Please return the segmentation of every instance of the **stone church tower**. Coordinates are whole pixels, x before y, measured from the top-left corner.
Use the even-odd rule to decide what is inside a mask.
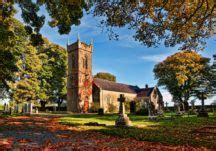
[[[78,39],[76,43],[70,44],[67,45],[68,57],[68,68],[67,89],[67,111],[70,112],[80,113],[83,112],[88,112],[90,106],[92,102],[92,80],[93,82],[92,73],[92,58],[93,44],[89,45],[85,43],[80,41],[78,37]]]

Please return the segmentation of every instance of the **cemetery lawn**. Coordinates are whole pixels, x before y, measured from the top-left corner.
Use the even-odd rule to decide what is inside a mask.
[[[158,121],[149,121],[146,116],[129,115],[130,119],[132,122],[132,126],[129,128],[117,128],[114,126],[117,115],[111,114],[107,114],[103,116],[99,116],[96,114],[81,114],[77,115],[69,115],[61,117],[59,120],[60,123],[71,126],[76,127],[83,130],[90,131],[95,131],[100,132],[107,135],[112,135],[127,138],[135,138],[136,140],[154,142],[159,142],[164,144],[173,145],[183,145],[188,146],[199,147],[216,148],[216,115],[210,114],[209,118],[204,118],[198,117],[193,115],[180,117],[176,117],[172,120],[170,115],[162,118]],[[84,124],[90,122],[97,122],[101,124],[105,124],[108,126],[85,126]]]

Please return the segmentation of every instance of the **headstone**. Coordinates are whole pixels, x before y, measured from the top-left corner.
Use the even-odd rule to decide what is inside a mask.
[[[38,108],[36,108],[35,111],[36,114],[38,114]]]
[[[8,114],[9,110],[9,106],[10,105],[6,104],[6,111]]]
[[[53,106],[53,111],[56,112],[56,106]]]
[[[13,112],[13,111],[12,107],[9,107],[9,114],[12,114]]]
[[[32,105],[31,101],[28,105],[28,113],[31,114],[32,114],[33,103]]]
[[[4,113],[5,113],[9,112],[7,110],[7,105],[8,104],[4,103]]]
[[[24,115],[25,111],[25,104],[23,104],[22,107],[22,112]]]
[[[119,103],[120,101],[119,106],[119,110],[118,117],[115,122],[115,125],[119,127],[126,127],[131,125],[131,122],[125,113],[125,108],[124,101],[125,103],[125,98],[123,94],[120,94],[120,98],[118,98]]]
[[[25,104],[24,107],[24,113],[28,113],[28,104]]]
[[[174,105],[176,108],[176,114],[180,114],[181,113],[180,109],[181,111],[180,107],[180,103],[176,102]]]
[[[15,112],[18,113],[19,113],[19,107],[18,103],[15,107]]]

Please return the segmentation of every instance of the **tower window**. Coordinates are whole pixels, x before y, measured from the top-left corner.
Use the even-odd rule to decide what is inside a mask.
[[[83,67],[84,69],[88,69],[88,57],[86,55],[83,59]]]

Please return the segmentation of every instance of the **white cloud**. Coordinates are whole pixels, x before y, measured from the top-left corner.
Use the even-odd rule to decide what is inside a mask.
[[[169,55],[170,54],[157,54],[155,55],[146,55],[141,57],[141,59],[145,60],[143,61],[152,62],[160,62],[166,59]]]
[[[168,103],[168,106],[173,106],[174,104],[172,101],[172,97],[170,93],[168,91],[164,90],[162,91],[161,91],[163,98],[164,103],[169,102]],[[164,105],[165,105],[166,104],[164,104]]]
[[[163,98],[164,103],[168,102],[168,106],[173,106],[174,104],[172,101],[172,95],[166,90],[161,90],[161,91]],[[209,104],[213,103],[214,100],[216,100],[216,96],[209,98],[206,100],[205,101],[206,106],[207,105],[211,105]],[[201,105],[201,100],[197,99],[196,100],[195,104],[197,105]],[[190,100],[188,101],[189,103],[190,105]]]

